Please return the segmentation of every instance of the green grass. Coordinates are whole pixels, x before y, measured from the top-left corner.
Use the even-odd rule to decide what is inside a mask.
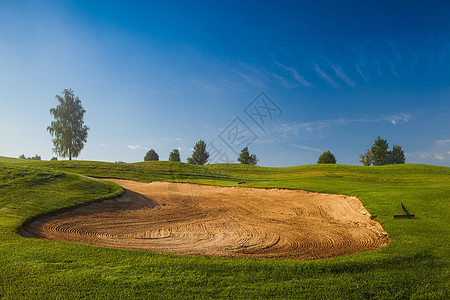
[[[76,161],[66,162],[27,161],[0,157],[0,295],[7,298],[72,298],[87,297],[110,298],[263,298],[335,298],[358,299],[369,298],[392,299],[414,298],[419,299],[449,299],[449,224],[450,168],[424,165],[409,165],[374,167],[362,167],[338,165],[313,165],[288,168],[266,168],[228,164],[196,166],[181,163],[155,162],[127,164]],[[182,181],[231,186],[243,181],[248,182],[247,186],[288,188],[358,196],[366,207],[388,232],[391,243],[382,249],[332,259],[309,261],[257,259],[238,259],[176,256],[139,251],[111,249],[87,245],[22,238],[16,232],[23,222],[31,217],[53,210],[120,193],[121,189],[113,184],[83,176],[112,177],[150,182],[156,180]],[[415,220],[394,220],[392,216],[400,213],[399,201],[404,203],[409,212],[416,215]]]

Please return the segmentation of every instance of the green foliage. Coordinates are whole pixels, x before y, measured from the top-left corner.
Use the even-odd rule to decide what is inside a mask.
[[[69,161],[74,157],[78,157],[86,142],[89,128],[84,125],[84,117],[85,111],[78,97],[76,97],[71,89],[65,89],[63,93],[63,97],[56,95],[59,105],[55,108],[51,108],[50,112],[55,119],[47,129],[54,139],[52,139],[53,145],[54,145],[53,152],[62,157],[69,157]]]
[[[388,152],[388,145],[387,140],[383,139],[382,140],[380,136],[378,136],[371,148],[372,158],[372,162],[374,166],[378,166],[385,165],[389,163]]]
[[[258,159],[255,154],[251,154],[251,156],[248,149],[248,147],[246,147],[242,149],[240,155],[237,160],[238,161],[242,164],[253,165],[257,165],[258,161]]]
[[[325,152],[325,150],[319,157],[317,163],[320,164],[336,164],[336,159],[334,155],[328,150],[328,151]]]
[[[188,163],[196,165],[203,165],[207,163],[209,156],[209,154],[206,149],[206,144],[203,140],[199,140],[194,147],[193,153],[192,156],[187,159]]]
[[[390,150],[388,153],[388,160],[389,164],[404,164],[406,159],[403,151],[401,146],[398,145],[394,145],[391,152]]]
[[[360,155],[361,161],[365,165],[370,165],[371,162],[376,166],[391,164],[404,164],[406,159],[403,151],[401,146],[397,145],[393,145],[392,151],[388,151],[388,145],[387,140],[383,139],[379,136],[378,136],[373,145],[370,151],[368,149],[365,155]]]
[[[170,151],[169,157],[169,161],[179,162],[181,161],[180,158],[180,154],[178,149],[173,149],[171,153]]]
[[[41,160],[41,156],[40,156],[36,154],[34,157],[29,158],[29,159],[34,160]]]
[[[365,166],[370,166],[372,163],[372,154],[370,149],[368,149],[367,148],[366,153],[360,155],[360,162]]]
[[[448,299],[449,289],[448,273],[450,262],[448,250],[449,223],[450,168],[415,164],[393,165],[370,168],[332,164],[309,165],[287,168],[270,168],[239,164],[220,164],[201,166],[172,162],[159,162],[124,164],[82,161],[65,161],[53,162],[0,158],[0,296],[6,299],[74,298],[93,297],[108,299],[155,298],[241,298],[250,299],[273,298],[334,299]],[[190,182],[208,184],[237,186],[240,181],[252,182],[246,186],[298,189],[320,192],[358,196],[377,222],[388,232],[391,243],[382,249],[335,258],[307,261],[287,260],[222,258],[199,256],[166,255],[143,251],[123,250],[72,243],[23,238],[17,235],[17,230],[25,220],[43,213],[120,193],[119,187],[114,184],[77,175],[73,172],[105,177],[115,177],[149,182],[155,180],[170,180],[171,174]],[[400,199],[411,214],[417,215],[415,220],[394,220],[392,216],[400,213]]]
[[[41,160],[41,156],[37,155],[37,154],[33,157],[25,157],[25,155],[23,154],[19,156],[19,159],[35,160],[41,161],[39,160]]]
[[[146,154],[144,158],[144,161],[159,161],[159,155],[154,151],[156,150],[152,149],[150,150],[149,150]]]
[[[58,161],[58,158],[56,157],[52,157],[50,161]]]

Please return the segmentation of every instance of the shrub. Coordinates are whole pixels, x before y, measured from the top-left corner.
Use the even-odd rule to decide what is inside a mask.
[[[169,161],[173,161],[178,162],[182,161],[180,159],[180,154],[178,149],[173,149],[171,153],[170,151],[169,157]]]
[[[403,151],[401,146],[397,145],[394,145],[391,152],[390,150],[388,153],[388,158],[389,164],[404,164],[406,159]]]
[[[360,162],[365,166],[370,166],[372,163],[372,154],[369,148],[368,150],[367,148],[366,153],[360,155]]]
[[[36,154],[34,157],[28,157],[25,159],[30,160],[41,160],[41,156],[40,156]]]
[[[248,149],[248,147],[246,147],[241,150],[241,153],[237,160],[238,161],[242,164],[255,165],[258,163],[258,159],[255,154],[251,154],[251,156]]]
[[[144,158],[144,161],[159,161],[159,155],[154,151],[156,150],[152,149],[150,150],[149,150],[146,154]]]
[[[317,163],[320,164],[336,164],[336,159],[334,155],[328,150],[328,151],[325,152],[325,150],[319,157]]]

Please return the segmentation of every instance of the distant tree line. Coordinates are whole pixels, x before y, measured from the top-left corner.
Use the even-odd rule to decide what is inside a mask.
[[[397,145],[394,145],[391,151],[388,151],[388,142],[378,137],[375,141],[373,146],[360,156],[360,160],[363,165],[369,166],[373,164],[374,166],[389,164],[405,164],[405,157],[401,146]],[[207,150],[205,141],[200,140],[194,145],[192,156],[187,158],[187,163],[198,165],[203,165],[207,163],[209,158],[209,154]],[[258,159],[255,154],[250,154],[248,147],[242,149],[237,161],[242,164],[253,165],[257,165]],[[317,161],[318,164],[336,164],[337,162],[336,158],[329,149],[320,155]],[[159,156],[154,149],[150,149],[146,154],[143,161],[159,161]],[[179,149],[173,149],[169,155],[169,161],[181,162]]]
[[[199,140],[193,148],[193,152],[191,156],[187,158],[187,162],[191,164],[198,165],[203,165],[207,163],[210,155],[206,149],[208,144],[203,140]],[[255,165],[258,163],[258,159],[255,154],[250,154],[247,146],[242,149],[240,156],[236,160],[242,164]],[[159,156],[154,149],[150,149],[146,154],[143,161],[159,161]],[[180,153],[178,149],[173,149],[169,155],[169,161],[177,162],[181,162]]]
[[[19,159],[35,160],[41,160],[41,156],[37,155],[37,154],[33,157],[25,157],[24,153],[23,155],[22,153],[19,157]]]

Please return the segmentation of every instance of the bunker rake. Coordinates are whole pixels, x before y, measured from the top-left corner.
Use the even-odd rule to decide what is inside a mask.
[[[400,204],[402,212],[402,215],[393,215],[394,219],[414,219],[416,215],[410,214],[409,213],[406,209],[402,203],[401,201]],[[406,211],[406,215],[405,213]]]

